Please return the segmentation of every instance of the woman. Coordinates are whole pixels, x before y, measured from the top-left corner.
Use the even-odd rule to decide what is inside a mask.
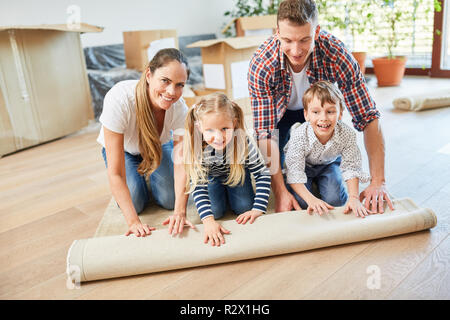
[[[142,223],[138,216],[150,199],[150,194],[157,204],[175,212],[162,223],[169,224],[169,234],[181,233],[186,222],[193,229],[193,224],[186,220],[186,208],[188,196],[185,192],[186,178],[182,161],[172,161],[172,151],[181,149],[184,123],[187,107],[181,97],[183,89],[189,75],[187,60],[178,49],[163,49],[158,52],[150,62],[139,80],[121,81],[111,88],[105,96],[103,110],[99,120],[103,124],[97,141],[103,145],[102,153],[107,167],[111,191],[129,226],[126,235],[134,234],[139,237],[149,235],[154,228]],[[175,160],[182,158],[181,150],[174,153]],[[151,191],[147,186],[145,177],[149,178]]]

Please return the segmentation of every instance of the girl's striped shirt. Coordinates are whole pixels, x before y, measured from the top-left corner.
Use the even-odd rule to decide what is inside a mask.
[[[248,154],[243,165],[245,169],[248,168],[255,181],[255,196],[252,210],[258,210],[265,213],[267,209],[268,201],[270,190],[271,179],[269,171],[265,164],[263,157],[253,142],[247,137],[248,149]],[[229,166],[226,162],[226,151],[218,151],[209,145],[207,145],[203,152],[203,165],[206,166],[208,177],[228,176],[229,172]],[[208,183],[197,185],[192,193],[199,215],[202,220],[208,216],[212,216],[211,205],[208,193]]]

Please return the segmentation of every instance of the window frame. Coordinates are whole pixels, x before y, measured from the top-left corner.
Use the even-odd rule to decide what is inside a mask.
[[[444,2],[449,0],[440,0],[442,9],[440,13],[435,11],[434,16],[433,38],[432,59],[430,74],[431,77],[439,77],[450,78],[450,70],[441,69],[442,44],[443,36],[444,35],[443,28],[445,13],[446,6]],[[436,33],[436,29],[441,31],[439,35]],[[448,29],[447,32],[450,32]]]

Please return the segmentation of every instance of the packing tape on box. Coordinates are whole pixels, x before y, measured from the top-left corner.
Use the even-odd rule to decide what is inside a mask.
[[[15,33],[15,30],[8,30],[9,38],[13,55],[15,65],[19,82],[19,85],[21,93],[22,99],[26,102],[30,101],[30,97],[27,88],[24,74],[24,70],[21,61]]]

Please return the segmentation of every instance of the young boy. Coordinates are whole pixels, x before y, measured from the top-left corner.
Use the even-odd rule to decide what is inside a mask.
[[[309,213],[316,212],[320,214],[326,213],[335,206],[345,206],[344,213],[352,211],[358,216],[364,217],[369,213],[359,200],[359,181],[366,182],[370,180],[369,176],[362,172],[360,152],[356,142],[356,134],[353,129],[341,121],[344,104],[343,96],[337,87],[328,81],[320,81],[313,84],[304,94],[303,99],[304,113],[306,122],[300,125],[299,123],[292,126],[290,138],[285,148],[286,160],[286,175],[287,181],[301,207]],[[317,183],[320,195],[320,199],[314,196],[311,192],[313,180]],[[347,183],[348,195],[343,183],[343,179]]]

